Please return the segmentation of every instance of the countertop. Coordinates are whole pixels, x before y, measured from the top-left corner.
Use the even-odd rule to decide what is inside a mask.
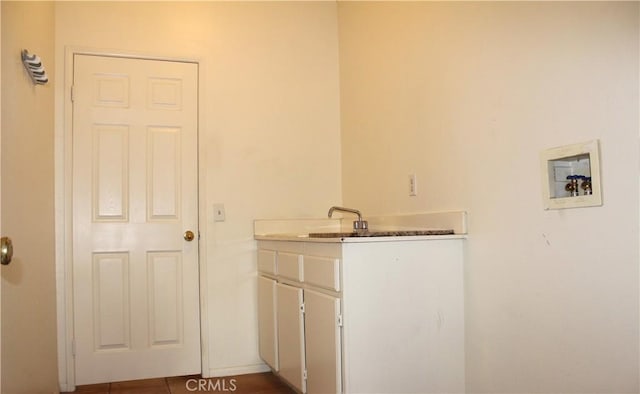
[[[431,230],[410,230],[388,231],[372,231],[359,233],[341,232],[316,233],[306,234],[289,234],[285,233],[277,234],[257,234],[253,237],[257,240],[282,241],[312,242],[325,243],[351,243],[374,242],[411,241],[437,240],[448,239],[463,239],[467,236],[463,234],[454,234],[452,230],[433,229]]]

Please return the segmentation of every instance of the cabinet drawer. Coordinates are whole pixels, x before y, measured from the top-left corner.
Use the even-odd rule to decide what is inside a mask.
[[[303,272],[302,255],[284,252],[278,252],[277,257],[277,274],[282,277],[301,282],[303,281]]]
[[[336,291],[340,291],[340,259],[327,257],[308,256],[304,255],[304,276],[305,282],[314,285],[324,288]]]
[[[272,250],[260,249],[258,252],[258,271],[269,274],[274,275],[276,274],[276,252]]]

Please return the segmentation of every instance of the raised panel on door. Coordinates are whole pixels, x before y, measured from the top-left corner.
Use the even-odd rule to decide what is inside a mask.
[[[118,253],[94,253],[93,258],[93,287],[94,333],[94,344],[96,352],[118,349],[125,350],[130,348],[130,308],[129,289],[130,285],[129,264],[129,255],[126,251]]]
[[[181,144],[182,130],[178,127],[155,127],[147,127],[147,177],[147,216],[149,221],[172,220],[176,221],[180,219],[181,195]]]
[[[82,55],[74,55],[73,148],[73,271],[76,384],[85,384],[201,373],[198,249],[198,239],[188,243],[182,236],[186,230],[198,231],[197,122],[197,64],[166,61]]]
[[[93,128],[93,168],[92,187],[93,209],[94,221],[128,221],[129,195],[128,189],[129,185],[128,173],[129,151],[128,147],[129,141],[129,127],[124,125],[95,124]]]
[[[172,346],[182,345],[184,321],[183,304],[182,255],[181,251],[166,251],[164,252],[147,252],[147,259],[148,278],[147,297],[149,308],[148,312],[149,330],[149,343],[151,347]]]
[[[303,375],[305,368],[304,325],[304,317],[301,309],[303,302],[303,289],[277,283],[277,309],[278,343],[279,371],[280,376],[289,382],[289,383],[302,392],[306,392],[305,382]]]
[[[277,325],[276,314],[276,281],[272,279],[262,276],[258,276],[258,312],[259,334],[259,352],[260,356],[273,370],[278,371]]]
[[[304,290],[305,314],[305,331],[307,382],[307,394],[319,394],[342,393],[342,361],[341,328],[339,324],[340,308],[340,299],[335,297],[310,290]]]

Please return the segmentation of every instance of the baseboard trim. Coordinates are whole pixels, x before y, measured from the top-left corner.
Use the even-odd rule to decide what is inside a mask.
[[[231,376],[249,374],[254,373],[258,373],[269,372],[270,368],[264,363],[250,365],[225,368],[215,368],[209,369],[209,373],[208,376],[204,376],[204,370],[203,373],[203,377],[207,378]]]

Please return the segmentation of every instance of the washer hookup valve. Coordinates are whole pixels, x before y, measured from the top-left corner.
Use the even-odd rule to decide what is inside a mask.
[[[565,185],[565,190],[569,192],[572,197],[580,196],[579,195],[579,180],[583,180],[588,178],[582,175],[570,175],[565,178],[570,181]]]

